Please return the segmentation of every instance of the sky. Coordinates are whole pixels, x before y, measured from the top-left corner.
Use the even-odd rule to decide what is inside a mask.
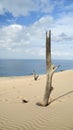
[[[45,59],[45,51],[46,35],[46,31],[52,30],[51,31],[51,50],[52,58],[55,59],[73,59],[73,0],[0,0],[0,59]]]

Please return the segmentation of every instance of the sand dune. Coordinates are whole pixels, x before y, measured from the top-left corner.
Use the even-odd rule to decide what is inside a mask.
[[[65,71],[59,72],[54,74],[53,79],[53,85],[54,89],[51,95],[50,100],[50,105],[46,107],[41,107],[36,105],[36,102],[41,101],[43,98],[45,88],[46,80],[46,75],[40,75],[37,81],[34,81],[34,80],[33,76],[15,77],[6,77],[8,78],[2,77],[0,79],[0,130],[73,130],[73,70],[67,70],[69,71]],[[24,99],[29,102],[27,103],[23,103],[22,100]]]

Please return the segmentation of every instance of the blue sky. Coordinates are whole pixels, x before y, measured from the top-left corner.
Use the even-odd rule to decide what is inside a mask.
[[[45,37],[46,31],[47,31],[51,30],[52,38],[51,44],[52,56],[53,59],[73,59],[73,0],[0,0],[0,59],[44,59],[45,57]]]

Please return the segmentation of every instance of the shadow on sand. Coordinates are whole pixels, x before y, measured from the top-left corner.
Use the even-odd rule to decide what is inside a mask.
[[[72,91],[70,91],[61,95],[57,97],[48,103],[50,104],[55,101],[59,99],[72,93],[73,93],[73,89]]]
[[[57,97],[51,101],[46,105],[41,105],[43,104],[39,102],[37,103],[35,104],[39,106],[45,107],[49,105],[53,102],[59,99],[72,93],[73,93],[73,90],[70,91],[65,93]]]

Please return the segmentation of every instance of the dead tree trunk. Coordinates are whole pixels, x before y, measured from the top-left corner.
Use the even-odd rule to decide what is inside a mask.
[[[44,97],[43,102],[40,102],[36,104],[42,106],[46,106],[50,103],[49,102],[50,95],[53,89],[52,84],[52,77],[55,71],[59,66],[57,68],[56,66],[52,64],[51,59],[51,31],[49,31],[49,35],[46,31],[46,66],[47,76],[46,87]]]

